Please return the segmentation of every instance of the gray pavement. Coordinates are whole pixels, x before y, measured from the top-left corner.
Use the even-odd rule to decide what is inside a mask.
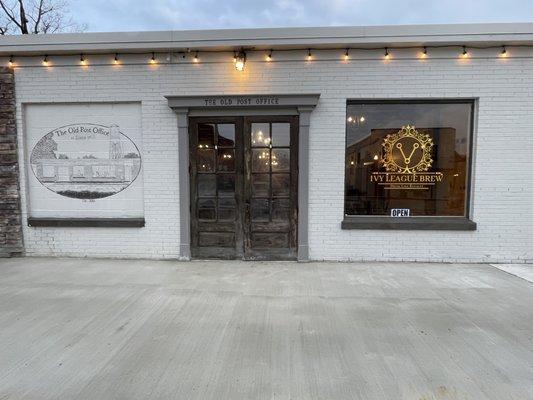
[[[488,265],[404,263],[362,263],[174,262],[170,261],[21,258],[0,260],[0,399],[299,399],[303,400],[320,399],[413,399],[418,400],[443,399],[533,399],[533,283]]]

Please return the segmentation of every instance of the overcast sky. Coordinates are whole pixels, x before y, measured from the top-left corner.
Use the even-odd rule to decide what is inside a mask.
[[[71,13],[78,23],[88,23],[88,31],[111,31],[236,28],[298,26],[367,25],[447,23],[500,22],[533,22],[533,0],[262,0],[71,0]]]

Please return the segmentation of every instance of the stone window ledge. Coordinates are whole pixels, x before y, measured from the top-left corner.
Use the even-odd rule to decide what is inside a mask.
[[[444,230],[467,231],[473,231],[477,229],[476,223],[465,217],[408,217],[366,216],[346,216],[342,222],[341,227],[345,230],[357,229],[388,230]]]
[[[28,226],[33,227],[145,227],[145,218],[38,218],[28,217],[27,222]]]

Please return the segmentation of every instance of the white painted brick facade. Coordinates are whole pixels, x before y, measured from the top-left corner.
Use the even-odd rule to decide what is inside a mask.
[[[169,258],[179,258],[178,132],[176,115],[168,106],[164,95],[321,93],[320,103],[312,114],[310,133],[310,219],[309,232],[310,258],[316,260],[398,260],[466,262],[524,262],[533,260],[533,64],[531,50],[516,51],[508,60],[497,59],[495,50],[479,51],[469,60],[457,60],[457,50],[440,50],[438,55],[422,61],[406,50],[396,53],[388,63],[380,59],[380,53],[364,54],[364,58],[344,63],[338,53],[317,54],[314,62],[305,62],[301,53],[286,53],[269,63],[263,62],[259,55],[251,55],[243,73],[235,71],[227,55],[206,55],[200,64],[177,62],[171,65],[127,65],[134,61],[145,62],[146,58],[128,58],[122,66],[97,65],[103,58],[89,57],[89,68],[57,66],[66,59],[51,59],[55,67],[43,68],[35,60],[35,67],[16,68],[16,86],[21,159],[23,220],[27,218],[25,180],[26,171],[22,154],[24,133],[22,104],[29,102],[96,102],[141,101],[142,108],[145,228],[23,228],[27,255]],[[474,144],[474,164],[472,194],[472,218],[477,224],[477,231],[417,231],[341,230],[343,204],[346,100],[369,98],[478,98]]]

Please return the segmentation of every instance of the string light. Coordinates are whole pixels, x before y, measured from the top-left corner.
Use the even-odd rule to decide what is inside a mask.
[[[237,55],[235,65],[236,70],[241,71],[243,71],[245,67],[246,55],[244,52],[245,51],[240,51]]]
[[[506,48],[505,46],[502,46],[502,50],[500,54],[501,57],[507,57],[507,53]]]
[[[235,64],[239,63],[239,66],[236,66],[237,69],[242,71],[244,69],[244,65],[243,50],[239,51],[234,51],[233,60]],[[501,49],[496,57],[504,58],[509,56],[505,45],[496,46],[475,47],[473,48],[488,49],[492,49],[497,48]],[[459,55],[460,58],[467,58],[471,56],[466,45],[461,46],[463,51]],[[423,58],[428,58],[428,49],[426,46],[422,46],[418,57]],[[345,48],[342,56],[345,61],[349,61],[350,59],[350,48]],[[388,60],[392,58],[392,54],[390,52],[388,46],[384,48],[384,59]],[[265,60],[269,62],[273,60],[273,48],[267,51]],[[314,58],[311,48],[307,48],[306,61],[312,61]],[[47,54],[45,54],[41,64],[44,66],[50,66],[51,64]],[[88,65],[88,61],[81,52],[79,64],[84,66]],[[155,52],[151,52],[151,57],[148,61],[152,64],[156,64],[158,62],[155,55]],[[14,56],[10,54],[8,61],[8,67],[14,67]],[[195,50],[193,60],[195,63],[200,62],[199,57],[199,51]],[[116,64],[120,64],[119,54],[115,53],[112,63]],[[379,50],[379,48],[361,48],[361,50]],[[401,49],[417,48],[415,46],[408,46],[400,48]],[[293,51],[297,49],[283,49],[280,51]],[[450,46],[430,46],[433,47],[452,47]],[[533,46],[525,45],[523,47],[529,47],[533,48]],[[191,53],[191,49],[187,49],[187,53]],[[217,49],[211,52],[219,52]]]

